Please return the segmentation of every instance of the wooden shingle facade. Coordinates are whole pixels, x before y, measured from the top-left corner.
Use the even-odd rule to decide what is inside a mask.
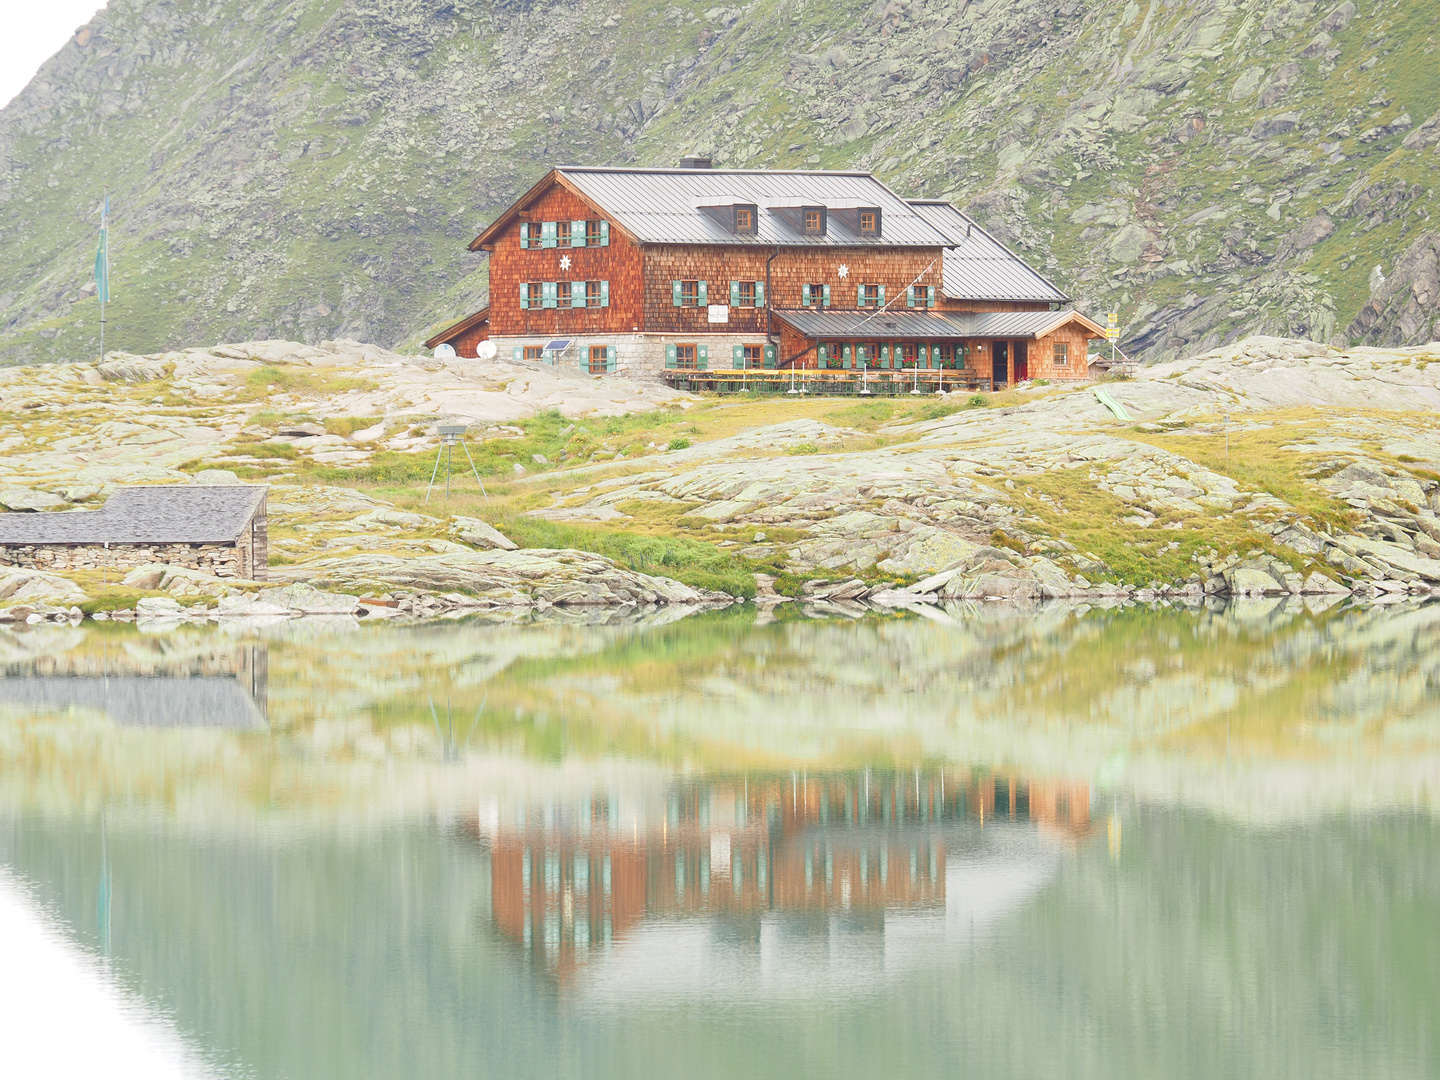
[[[1089,344],[1105,330],[1069,306],[1069,298],[955,207],[936,200],[904,200],[868,173],[714,169],[706,166],[671,169],[555,168],[471,242],[471,249],[490,253],[490,304],[426,342],[471,358],[488,338],[502,358],[578,364],[593,374],[663,375],[666,371],[738,369],[927,370],[965,374],[978,385],[1008,385],[1027,378],[1085,379]]]

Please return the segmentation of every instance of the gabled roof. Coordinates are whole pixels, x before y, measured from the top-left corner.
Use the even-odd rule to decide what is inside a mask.
[[[134,486],[116,490],[101,509],[92,511],[0,513],[0,545],[128,543],[154,544],[171,543],[234,543],[239,539],[269,491],[265,485],[201,485],[182,484]]]
[[[819,247],[943,247],[947,238],[911,206],[869,173],[780,170],[607,168],[563,165],[554,169],[470,244],[472,251],[492,243],[496,235],[555,182],[581,197],[637,243],[655,243]],[[759,210],[755,234],[734,234],[699,208],[753,203]],[[863,235],[849,226],[837,212],[861,207],[881,209],[880,236]],[[793,212],[806,205],[824,206],[829,210],[826,235],[809,235],[802,232]]]
[[[903,338],[926,340],[956,340],[978,338],[1037,339],[1072,321],[1080,322],[1093,336],[1104,337],[1104,328],[1072,309],[1058,311],[978,313],[898,310],[877,312],[869,309],[776,309],[775,316],[807,338],[857,340]]]
[[[455,338],[483,323],[488,322],[490,308],[488,304],[476,312],[443,330],[424,342],[426,348],[434,349],[438,344],[451,341]]]
[[[991,235],[970,217],[944,200],[910,200],[909,205],[933,227],[946,236],[943,272],[943,293],[951,299],[1068,302],[1070,298]]]

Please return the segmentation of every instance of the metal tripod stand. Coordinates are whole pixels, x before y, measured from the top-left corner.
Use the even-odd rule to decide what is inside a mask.
[[[446,473],[445,493],[448,500],[450,492],[451,466],[454,445],[459,444],[464,451],[473,473],[488,503],[488,496],[463,437],[468,425],[439,425],[438,430],[441,440],[441,444],[437,452],[437,458],[424,502],[428,505],[428,501],[434,485],[442,457],[445,461]]]

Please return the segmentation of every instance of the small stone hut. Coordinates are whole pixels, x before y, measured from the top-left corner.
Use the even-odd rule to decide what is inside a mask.
[[[182,485],[129,486],[115,491],[101,509],[90,511],[0,513],[0,564],[55,571],[108,567],[125,570],[152,563],[182,566],[222,577],[265,581],[268,560],[267,487],[260,485]]]

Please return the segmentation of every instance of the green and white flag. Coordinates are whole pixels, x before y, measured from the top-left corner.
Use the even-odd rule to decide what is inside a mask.
[[[109,202],[107,193],[102,212],[101,229],[94,267],[94,278],[97,289],[97,298],[102,305],[109,301],[108,231]]]

